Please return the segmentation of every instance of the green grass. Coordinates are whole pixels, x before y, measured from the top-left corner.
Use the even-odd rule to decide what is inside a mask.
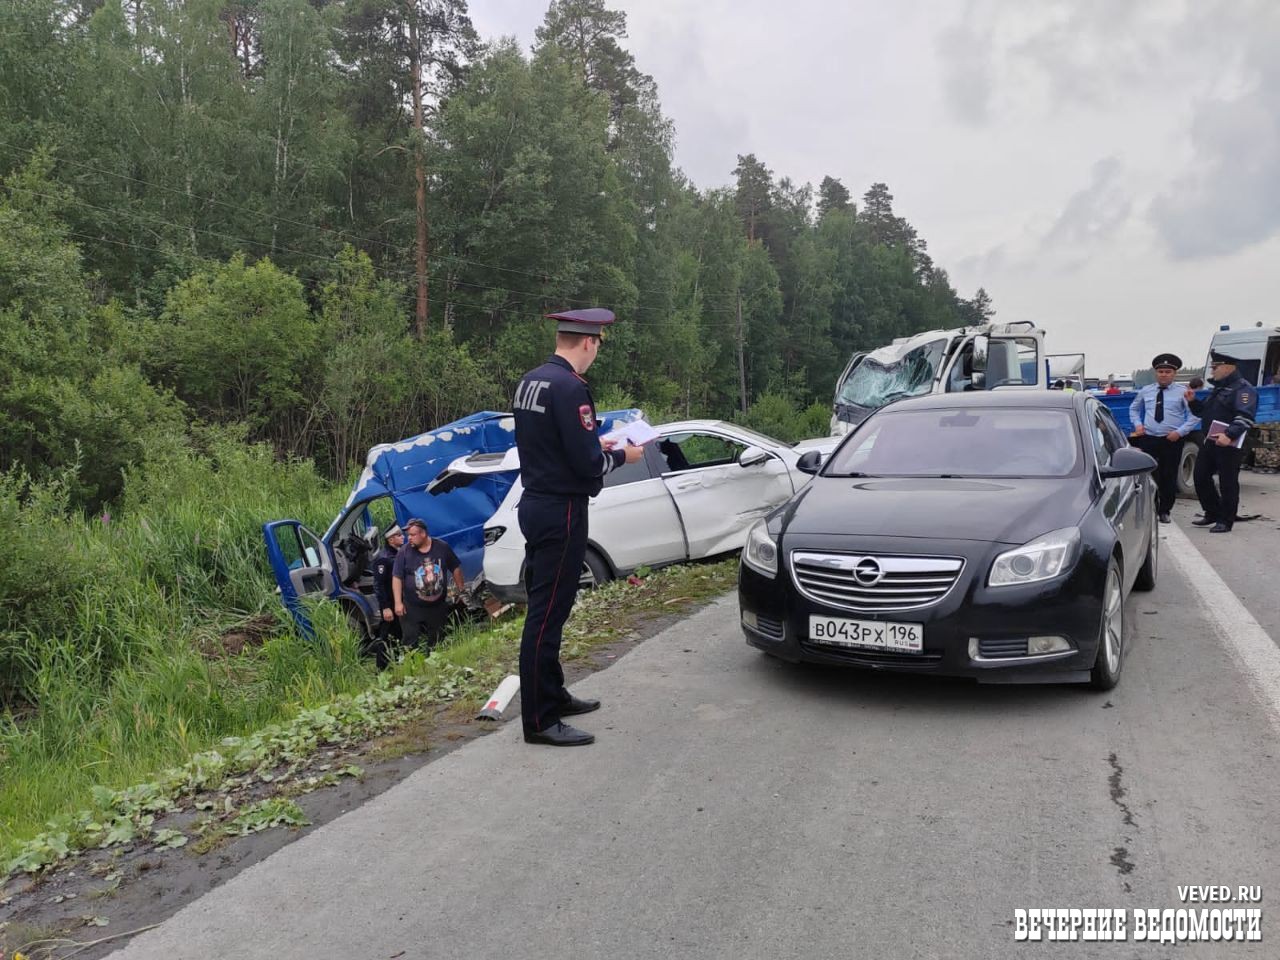
[[[280,464],[264,448],[244,446],[234,435],[210,434],[200,450],[179,444],[150,456],[147,471],[128,478],[125,503],[116,516],[86,518],[66,509],[65,488],[56,483],[34,488],[17,475],[0,475],[0,542],[11,544],[0,555],[0,716],[0,857],[43,829],[47,820],[83,808],[94,786],[128,787],[230,735],[244,734],[371,683],[375,671],[358,657],[355,642],[343,629],[327,629],[316,644],[290,633],[265,560],[260,523],[289,515],[320,526],[336,513],[347,489],[321,481],[308,463]],[[199,651],[226,630],[274,617],[278,628],[265,643],[234,657],[207,660]]]
[[[147,811],[163,811],[171,799],[207,788],[227,774],[220,768],[206,776],[203,759],[216,747],[237,775],[313,752],[319,742],[384,735],[427,703],[457,702],[460,709],[478,706],[502,676],[516,670],[522,618],[458,628],[429,658],[413,651],[381,676],[362,658],[337,604],[319,603],[310,610],[318,640],[305,641],[290,630],[266,569],[258,525],[261,519],[299,514],[315,522],[333,515],[343,493],[318,482],[305,464],[284,468],[234,445],[210,457],[187,457],[159,480],[160,489],[137,503],[134,512],[110,523],[58,516],[35,497],[8,515],[34,529],[29,512],[42,511],[41,530],[87,543],[110,571],[75,595],[42,648],[22,625],[0,634],[9,652],[26,643],[15,659],[29,668],[20,691],[34,708],[0,718],[0,865],[21,853],[37,864],[59,860],[63,848],[74,850],[104,842],[113,823],[127,834],[148,833]],[[635,584],[617,582],[583,595],[566,630],[564,657],[584,657],[597,645],[627,636],[644,617],[671,614],[732,587],[735,562],[664,569]],[[199,652],[219,632],[269,616],[277,617],[278,628],[261,647],[246,646],[238,655],[208,659]],[[174,536],[187,537],[188,549],[172,547]],[[253,476],[266,469],[286,479]]]

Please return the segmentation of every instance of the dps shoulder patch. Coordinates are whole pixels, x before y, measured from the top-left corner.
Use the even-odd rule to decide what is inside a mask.
[[[580,422],[584,429],[590,431],[594,431],[595,421],[594,415],[590,404],[584,404],[579,407],[579,414]]]
[[[1242,391],[1240,395],[1240,402],[1244,404],[1249,403],[1250,398],[1250,394],[1246,391]]]

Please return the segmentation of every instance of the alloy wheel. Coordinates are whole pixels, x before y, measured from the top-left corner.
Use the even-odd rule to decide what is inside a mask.
[[[1104,654],[1108,671],[1113,676],[1119,673],[1123,639],[1123,598],[1118,570],[1113,567],[1109,572],[1105,595],[1104,615],[1105,619],[1104,632]]]

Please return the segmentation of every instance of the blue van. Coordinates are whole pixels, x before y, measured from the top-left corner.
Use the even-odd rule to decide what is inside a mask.
[[[352,629],[364,638],[376,634],[380,615],[374,599],[371,561],[383,544],[383,531],[417,516],[427,522],[431,535],[447,542],[459,557],[467,585],[474,587],[483,581],[484,526],[510,490],[519,470],[489,473],[464,486],[430,485],[439,473],[460,457],[483,454],[500,456],[515,446],[514,419],[510,413],[480,412],[400,442],[375,446],[367,454],[366,465],[344,507],[322,535],[314,532],[296,520],[267,521],[262,528],[269,562],[278,584],[282,601],[304,636],[315,636],[300,599],[304,597],[327,597],[342,605]],[[639,418],[640,410],[625,410],[601,414],[606,431],[616,422]]]

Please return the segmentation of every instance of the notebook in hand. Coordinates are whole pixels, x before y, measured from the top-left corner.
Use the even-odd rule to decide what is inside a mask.
[[[1206,435],[1206,441],[1215,441],[1217,436],[1224,433],[1229,425],[1219,420],[1213,420]],[[1245,440],[1246,434],[1243,433],[1231,444],[1237,448],[1242,448]]]

